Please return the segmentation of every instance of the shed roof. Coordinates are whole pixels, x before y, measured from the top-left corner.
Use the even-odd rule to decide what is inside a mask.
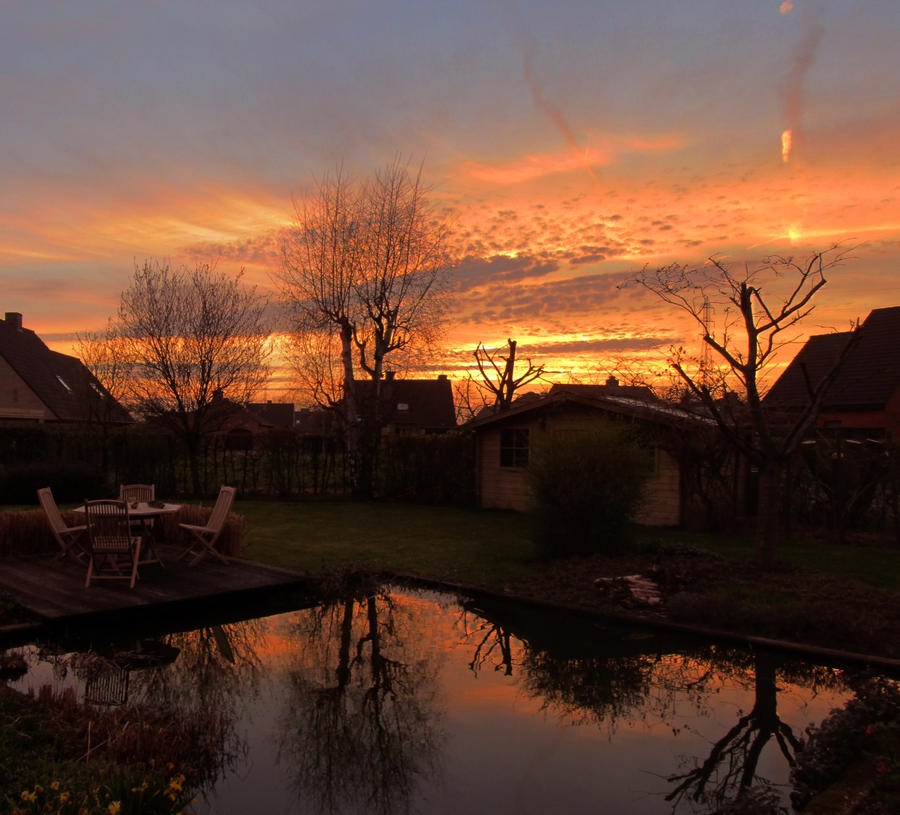
[[[660,425],[674,425],[689,423],[696,426],[710,424],[712,420],[703,417],[672,404],[656,399],[652,401],[628,396],[598,394],[593,396],[565,387],[538,397],[519,400],[515,401],[508,410],[482,413],[468,423],[468,427],[476,430],[487,425],[514,420],[526,414],[560,407],[566,405],[574,405],[629,416]]]

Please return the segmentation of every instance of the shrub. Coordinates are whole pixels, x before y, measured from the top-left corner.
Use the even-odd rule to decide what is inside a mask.
[[[474,506],[474,449],[471,435],[459,432],[418,436],[395,436],[385,438],[381,452],[380,483],[382,495],[389,498],[428,504],[467,506]]]
[[[648,457],[630,432],[610,424],[588,432],[549,439],[537,445],[528,470],[533,496],[533,512],[538,550],[546,557],[614,551],[625,546],[630,540],[630,518],[642,496],[644,484],[649,473]]]
[[[50,463],[29,462],[6,466],[5,471],[0,479],[0,488],[5,503],[14,504],[23,504],[34,503],[36,491],[42,487],[51,486],[57,502],[69,502],[82,501],[85,497],[101,494],[104,490],[104,474],[101,468],[88,462],[57,462]]]
[[[873,806],[866,812],[896,812],[900,799],[900,694],[900,687],[892,680],[879,678],[868,681],[844,707],[833,711],[819,726],[807,729],[808,737],[792,772],[793,792],[791,798],[795,808],[800,809],[816,794],[827,788],[855,766],[861,769],[873,779]]]

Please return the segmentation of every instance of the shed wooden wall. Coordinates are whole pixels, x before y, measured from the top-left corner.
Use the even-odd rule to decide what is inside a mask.
[[[525,468],[500,467],[500,450],[501,426],[494,425],[479,430],[477,436],[477,491],[480,505],[484,508],[510,509],[529,512],[532,497]],[[666,451],[657,447],[655,471],[646,484],[646,495],[635,516],[635,521],[646,525],[671,526],[680,524],[680,475],[677,461]],[[538,418],[525,416],[518,421],[505,422],[502,428],[527,428],[529,432],[529,452],[533,450],[537,439],[548,434],[587,429],[597,423],[609,419],[591,410],[573,411]]]

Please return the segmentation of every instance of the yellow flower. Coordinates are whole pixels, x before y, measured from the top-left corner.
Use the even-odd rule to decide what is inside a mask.
[[[58,790],[60,785],[58,781],[54,781],[50,784],[50,788],[53,792],[54,791]]]
[[[107,812],[111,815],[119,815],[121,808],[121,801],[114,801],[109,804],[107,808]]]
[[[60,793],[59,800],[61,804],[68,802],[72,794],[68,791],[63,791],[65,792]]]
[[[23,801],[30,802],[34,802],[36,799],[36,794],[27,790],[23,790],[20,797]]]

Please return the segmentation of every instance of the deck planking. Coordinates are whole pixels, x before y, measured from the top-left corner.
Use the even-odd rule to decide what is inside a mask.
[[[45,556],[0,560],[0,589],[46,624],[83,623],[95,620],[113,620],[136,616],[170,615],[180,610],[215,604],[238,605],[267,594],[308,592],[311,582],[301,574],[237,558],[225,564],[208,557],[193,567],[177,559],[183,548],[157,545],[157,549],[163,565],[155,563],[140,565],[135,588],[129,588],[127,580],[92,580],[90,587],[84,587],[87,566],[71,560]]]

